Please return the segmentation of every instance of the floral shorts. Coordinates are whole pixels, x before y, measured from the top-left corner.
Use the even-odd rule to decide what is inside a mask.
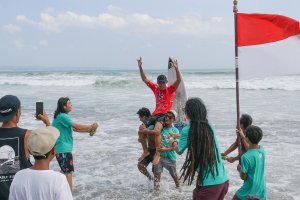
[[[64,174],[66,174],[74,172],[73,159],[72,153],[68,152],[69,153],[60,153],[56,154],[56,158],[61,169]]]

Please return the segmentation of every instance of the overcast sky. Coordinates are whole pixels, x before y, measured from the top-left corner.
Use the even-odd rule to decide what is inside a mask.
[[[210,68],[234,68],[234,38],[232,4],[232,0],[96,0],[28,0],[24,1],[16,0],[0,0],[0,66],[4,67],[11,66],[18,66],[65,67],[88,67],[130,69],[136,69],[136,58],[141,55],[143,57],[144,67],[148,69],[155,69],[166,68],[168,56],[178,58],[181,69]],[[281,14],[295,19],[300,20],[300,0],[240,0],[238,7],[240,12],[255,13],[271,13]]]

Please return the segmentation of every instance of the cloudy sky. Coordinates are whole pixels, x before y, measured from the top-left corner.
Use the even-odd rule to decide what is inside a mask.
[[[0,0],[0,67],[17,66],[36,66],[48,68],[69,67],[97,67],[101,69],[136,69],[136,58],[141,55],[143,59],[145,68],[154,69],[166,67],[167,58],[170,56],[178,58],[181,68],[187,69],[204,68],[234,68],[234,42],[232,0],[96,0],[28,0],[24,1],[10,0]],[[300,0],[239,0],[239,12],[258,13],[273,13],[285,15],[300,21]]]

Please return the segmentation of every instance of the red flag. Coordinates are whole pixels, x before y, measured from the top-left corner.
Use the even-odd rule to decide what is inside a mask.
[[[299,21],[281,15],[263,14],[251,14],[237,13],[237,42],[239,57],[239,64],[240,78],[244,79],[271,76],[300,74],[300,25]]]

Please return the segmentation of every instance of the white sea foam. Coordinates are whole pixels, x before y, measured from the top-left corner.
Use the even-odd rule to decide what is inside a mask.
[[[22,73],[2,73],[0,76],[0,85],[14,85],[37,86],[63,86],[70,87],[83,86],[106,87],[127,87],[134,88],[142,86],[140,79],[139,74],[135,72],[111,72],[109,73],[96,71],[92,73],[72,72],[53,72],[44,73],[40,72]],[[199,73],[183,72],[183,78],[186,84],[185,84],[188,89],[235,89],[235,79],[233,73],[217,73],[209,72]],[[253,90],[286,90],[293,91],[300,90],[300,76],[285,76],[281,77],[273,77],[261,79],[240,81],[240,89]],[[156,73],[150,73],[149,80],[155,81]]]

